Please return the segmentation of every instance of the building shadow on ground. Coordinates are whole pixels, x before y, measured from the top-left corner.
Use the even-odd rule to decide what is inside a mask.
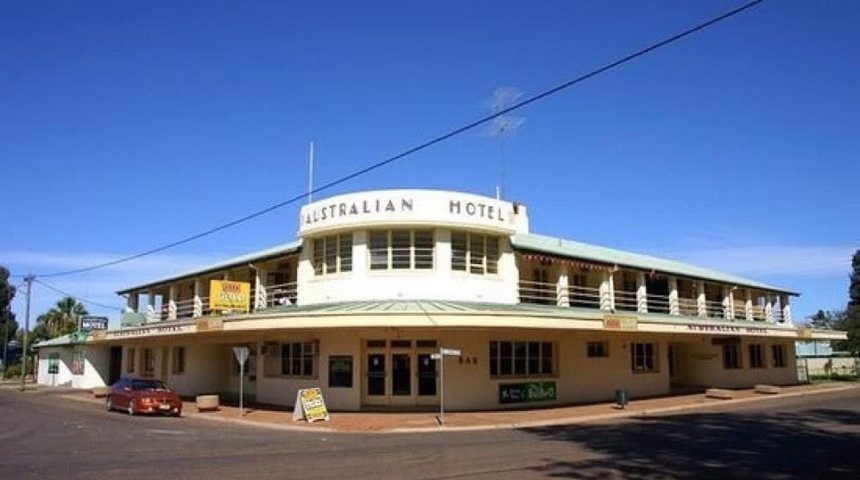
[[[634,419],[617,424],[535,428],[525,430],[547,441],[572,442],[591,451],[586,459],[568,461],[556,458],[545,458],[542,465],[533,470],[546,477],[596,479],[619,478],[638,479],[694,478],[699,479],[721,478],[792,479],[860,479],[860,414],[849,410],[825,409],[811,409],[800,412],[771,414],[757,413],[734,413],[694,414]]]

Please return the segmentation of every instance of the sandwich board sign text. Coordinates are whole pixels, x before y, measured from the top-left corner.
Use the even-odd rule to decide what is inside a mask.
[[[293,421],[305,419],[309,424],[318,421],[328,421],[330,417],[320,388],[310,388],[308,389],[301,389],[297,391],[295,404],[293,414]]]

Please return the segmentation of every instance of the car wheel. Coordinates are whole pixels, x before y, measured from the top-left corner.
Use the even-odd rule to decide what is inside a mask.
[[[111,398],[110,395],[108,395],[106,401],[106,407],[107,411],[113,411],[114,409],[113,403]]]
[[[134,402],[134,400],[129,400],[128,408],[127,411],[130,416],[134,416],[136,413]]]

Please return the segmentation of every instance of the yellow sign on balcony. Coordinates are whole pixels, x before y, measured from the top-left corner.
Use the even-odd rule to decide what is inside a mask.
[[[247,282],[243,282],[219,280],[210,280],[210,293],[209,298],[211,310],[220,312],[229,310],[234,311],[248,312],[250,304],[250,284]]]

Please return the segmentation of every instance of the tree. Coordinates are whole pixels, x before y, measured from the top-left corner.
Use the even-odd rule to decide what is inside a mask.
[[[34,339],[42,336],[52,338],[77,331],[80,317],[89,314],[82,304],[72,297],[64,297],[52,308],[47,312],[39,316],[33,334]]]
[[[18,329],[18,325],[15,318],[15,314],[11,310],[11,303],[16,293],[15,287],[9,283],[9,270],[0,265],[0,343],[0,354],[1,355],[8,342],[13,340]],[[4,360],[0,357],[0,361]]]
[[[832,330],[837,329],[839,324],[843,322],[845,314],[845,311],[830,311],[818,310],[816,314],[808,317],[808,326],[817,329]]]
[[[849,293],[849,301],[845,311],[844,319],[839,324],[837,328],[847,331],[848,335],[848,340],[839,344],[838,348],[842,350],[846,350],[851,352],[855,355],[860,355],[860,250],[857,250],[853,256],[852,261],[852,272],[850,276]]]

